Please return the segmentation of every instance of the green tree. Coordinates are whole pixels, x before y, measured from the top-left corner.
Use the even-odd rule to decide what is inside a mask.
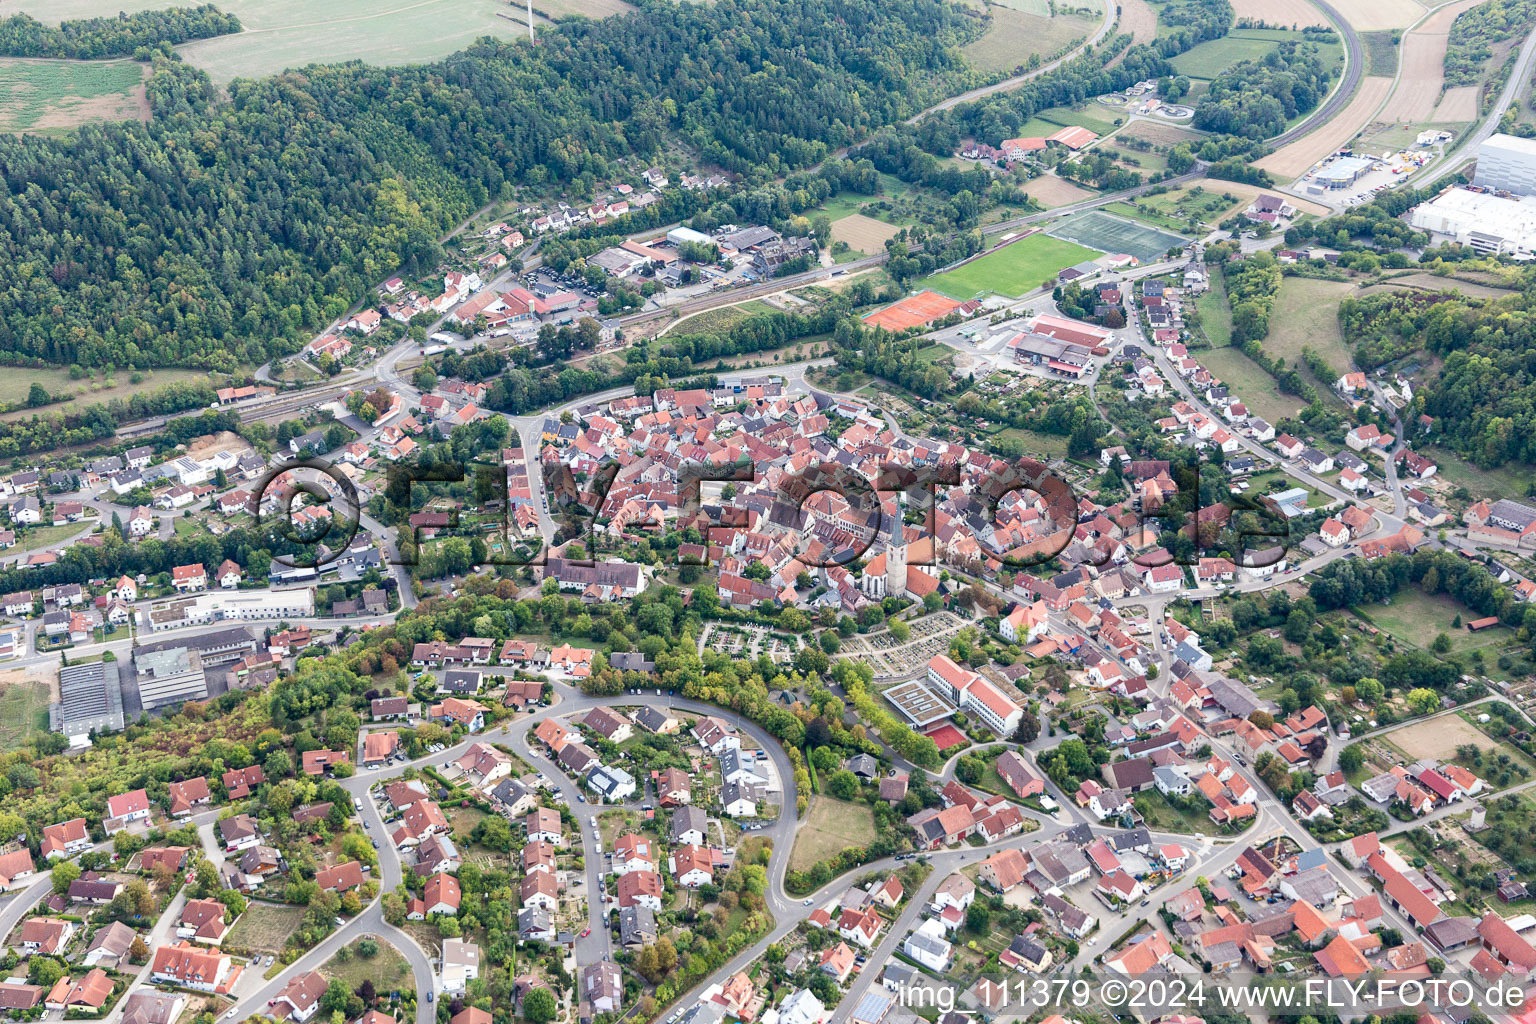
[[[557,1006],[553,992],[547,988],[534,988],[528,992],[524,999],[523,1008],[523,1017],[532,1024],[548,1024],[556,1018]]]

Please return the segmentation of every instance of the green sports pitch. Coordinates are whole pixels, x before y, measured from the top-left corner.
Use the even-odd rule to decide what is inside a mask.
[[[1172,248],[1181,247],[1189,242],[1186,237],[1097,211],[1089,211],[1071,216],[1047,230],[1050,235],[1109,253],[1126,253],[1144,263],[1154,261]]]
[[[932,276],[918,283],[918,287],[929,288],[963,301],[989,293],[995,293],[1015,298],[1040,287],[1043,281],[1054,278],[1060,270],[1100,256],[1102,252],[1041,233],[1036,233],[978,258],[953,270]]]

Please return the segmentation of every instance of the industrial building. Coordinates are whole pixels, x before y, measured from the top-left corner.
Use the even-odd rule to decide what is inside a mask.
[[[148,643],[136,648],[135,658],[146,654],[183,648],[197,651],[205,667],[212,667],[239,661],[255,653],[258,645],[256,639],[247,627],[231,627],[185,637],[181,637]]]
[[[59,700],[50,706],[50,731],[62,733],[75,745],[83,745],[90,734],[120,731],[124,724],[123,708],[117,662],[103,662],[64,666],[59,673]]]
[[[1409,224],[1418,230],[1445,237],[1471,247],[1479,253],[1526,257],[1536,254],[1536,197],[1508,197],[1453,187],[1413,209],[1409,216]]]
[[[146,652],[142,650],[135,653],[134,661],[138,676],[138,684],[141,706],[147,711],[173,704],[206,698],[208,694],[200,653],[182,646],[161,650]]]
[[[1475,185],[1492,190],[1509,192],[1521,196],[1536,194],[1536,140],[1521,138],[1497,132],[1479,145],[1474,181]]]
[[[230,620],[276,620],[313,617],[314,613],[314,588],[295,588],[286,590],[209,593],[174,599],[153,605],[143,612],[145,623],[152,632]]]
[[[1313,176],[1314,183],[1325,189],[1342,189],[1351,186],[1362,176],[1373,168],[1376,162],[1373,158],[1366,157],[1346,156],[1338,159],[1318,170]]]

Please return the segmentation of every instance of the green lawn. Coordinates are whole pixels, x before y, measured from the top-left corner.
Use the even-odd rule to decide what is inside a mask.
[[[1355,612],[1394,636],[1402,643],[1417,647],[1427,648],[1437,635],[1443,632],[1450,638],[1454,654],[1478,648],[1497,647],[1507,642],[1515,635],[1507,626],[1499,625],[1474,633],[1465,629],[1465,623],[1479,616],[1446,594],[1427,595],[1417,588],[1405,588],[1394,595],[1390,604],[1360,605]],[[1463,624],[1460,628],[1452,624],[1458,614]]]
[[[993,434],[994,438],[1009,438],[1018,440],[1023,444],[1025,455],[1046,459],[1064,458],[1067,452],[1067,438],[1063,436],[1050,435],[1022,428],[1005,428]]]
[[[1308,491],[1307,507],[1314,508],[1327,504],[1329,500],[1325,495],[1290,476],[1280,469],[1277,469],[1255,475],[1248,478],[1252,486],[1245,496],[1257,500],[1258,496],[1271,492],[1272,485],[1279,484],[1279,490],[1301,487]]]
[[[1246,60],[1260,59],[1278,48],[1283,41],[1302,41],[1303,33],[1283,30],[1235,29],[1223,37],[1200,44],[1173,58],[1170,62],[1178,72],[1196,79],[1211,80],[1231,66]],[[1335,43],[1324,47],[1325,51],[1341,53],[1340,47]]]
[[[320,967],[320,973],[329,979],[341,979],[350,991],[355,991],[365,979],[371,980],[377,992],[406,991],[414,990],[413,973],[403,955],[387,942],[376,940],[378,951],[373,957],[364,957],[357,952],[358,942],[347,947],[352,953],[346,961],[335,955]]]
[[[1219,831],[1219,827],[1210,820],[1208,807],[1204,810],[1175,808],[1157,789],[1151,789],[1135,795],[1134,804],[1144,816],[1148,829],[1189,834],[1201,833],[1209,835]]]
[[[1059,270],[1102,255],[1097,251],[1040,233],[1036,233],[948,272],[927,278],[918,283],[918,287],[931,288],[957,299],[969,300],[979,294],[991,291],[1014,298],[1036,289],[1047,279],[1054,279]]]
[[[12,553],[29,552],[45,549],[65,539],[92,527],[94,520],[71,523],[66,523],[58,526],[48,525],[31,528],[27,534],[19,536],[15,548],[11,549]]]

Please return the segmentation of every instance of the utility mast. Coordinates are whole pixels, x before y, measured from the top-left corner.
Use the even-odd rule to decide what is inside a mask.
[[[534,25],[534,13],[532,5],[532,0],[528,0],[527,7],[528,23],[530,43],[536,44]]]

